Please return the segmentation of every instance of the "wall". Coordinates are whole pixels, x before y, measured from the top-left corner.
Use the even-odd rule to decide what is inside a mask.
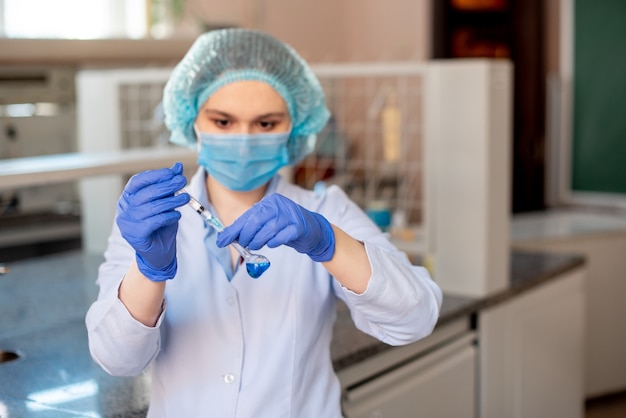
[[[392,0],[388,1],[372,0],[347,0],[347,11],[344,21],[347,27],[344,59],[351,61],[418,60],[428,59],[430,53],[431,13],[430,0]]]
[[[288,2],[283,0],[265,0],[262,15],[256,27],[258,29],[264,30],[290,44],[308,61],[327,62],[339,60],[344,55],[344,42],[345,32],[344,19],[347,3],[330,0],[318,0],[314,2],[306,0],[293,0]]]
[[[264,30],[289,43],[306,59],[312,62],[410,60],[422,60],[429,56],[430,32],[430,0],[347,0],[343,1],[325,0],[312,1],[304,0],[238,0],[231,2],[205,1],[195,0],[188,3],[189,12],[203,18],[211,25],[229,24]]]

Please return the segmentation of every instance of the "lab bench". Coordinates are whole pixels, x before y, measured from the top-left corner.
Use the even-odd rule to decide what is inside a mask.
[[[82,248],[88,248],[88,242],[97,241],[102,245],[106,245],[106,239],[110,231],[110,223],[102,222],[102,219],[111,219],[115,208],[114,204],[104,205],[100,202],[115,202],[117,198],[109,200],[100,197],[107,191],[106,180],[114,178],[121,183],[123,178],[144,170],[171,166],[175,161],[180,161],[190,169],[195,168],[197,156],[196,151],[180,147],[159,147],[141,148],[113,151],[107,150],[35,156],[0,160],[0,191],[14,190],[23,187],[47,187],[67,183],[77,183],[81,190],[80,215],[64,209],[60,212],[40,211],[29,211],[11,216],[5,214],[0,221],[0,250],[8,253],[10,248],[27,244],[66,240],[82,240]],[[85,198],[86,193],[100,198],[89,200]],[[115,190],[110,193],[119,196],[119,191]],[[12,256],[8,254],[1,261],[5,261]]]
[[[547,325],[534,333],[545,332],[548,337],[561,326],[564,315],[576,319],[582,307],[577,303],[585,266],[584,259],[574,255],[525,252],[513,252],[511,259],[511,285],[506,290],[485,298],[473,298],[445,295],[438,325],[432,335],[416,343],[400,347],[388,346],[357,330],[353,325],[346,307],[339,304],[331,350],[334,364],[342,384],[344,413],[350,418],[377,416],[393,417],[414,416],[417,410],[428,416],[492,417],[513,406],[519,382],[511,386],[511,379],[521,377],[515,374],[507,375],[497,366],[511,364],[522,367],[523,383],[531,384],[547,376],[533,374],[555,355],[562,358],[558,372],[567,366],[572,368],[565,377],[571,380],[562,400],[571,410],[582,411],[583,401],[576,384],[583,385],[576,351],[572,357],[548,350],[548,357],[543,356],[537,341],[524,341],[528,323],[534,331],[538,320]],[[149,400],[149,374],[124,378],[109,376],[94,363],[89,355],[84,315],[98,293],[94,281],[103,256],[79,251],[73,251],[11,263],[9,274],[0,278],[0,350],[19,354],[19,359],[0,364],[0,417],[43,417],[53,416],[122,417],[145,416]],[[576,320],[565,328],[564,340],[556,339],[557,346],[563,342],[582,348],[582,336]],[[483,392],[491,392],[513,403],[507,404],[502,400],[494,402]],[[556,315],[542,315],[542,309],[557,310]],[[462,411],[462,415],[435,415],[451,411]],[[549,402],[559,390],[553,387]],[[550,303],[556,297],[566,303]],[[516,349],[530,344],[529,351]],[[520,318],[530,318],[530,322],[520,322]],[[506,333],[497,332],[503,328],[511,329]],[[556,337],[546,339],[552,344]],[[528,365],[529,358],[537,363]]]

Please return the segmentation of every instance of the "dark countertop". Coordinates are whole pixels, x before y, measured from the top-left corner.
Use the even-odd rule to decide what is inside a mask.
[[[13,262],[8,275],[0,277],[0,351],[19,353],[20,359],[0,364],[0,417],[139,417],[144,416],[148,403],[149,377],[147,373],[134,378],[122,378],[109,376],[92,361],[88,351],[84,314],[97,295],[97,288],[94,283],[98,266],[103,259],[101,255],[86,254],[78,251]],[[514,252],[511,258],[511,287],[488,298],[468,298],[445,295],[438,326],[478,312],[583,264],[582,257],[555,254]],[[332,348],[333,361],[337,370],[350,366],[370,356],[391,348],[355,329],[350,319],[348,310],[342,304],[339,308]]]
[[[485,298],[472,298],[444,294],[440,316],[437,328],[460,318],[472,315],[483,309],[496,305],[512,297],[584,264],[584,258],[576,255],[514,251],[511,256],[510,271],[511,283],[510,287]],[[357,330],[352,323],[347,308],[340,304],[334,333],[335,337],[332,343],[333,364],[336,370],[341,370],[367,358],[393,348]]]

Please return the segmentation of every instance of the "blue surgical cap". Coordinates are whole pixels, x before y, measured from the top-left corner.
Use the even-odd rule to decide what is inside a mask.
[[[292,129],[288,145],[290,156],[290,164],[297,163],[315,148],[316,134],[323,129],[330,115],[326,105],[324,94],[319,81],[305,61],[289,46],[263,32],[244,29],[224,29],[208,32],[198,37],[187,53],[174,69],[164,89],[163,104],[166,125],[171,133],[170,142],[195,148],[197,142],[193,126],[199,110],[209,97],[220,88],[235,81],[252,80],[265,82],[275,89],[286,103],[291,119]]]

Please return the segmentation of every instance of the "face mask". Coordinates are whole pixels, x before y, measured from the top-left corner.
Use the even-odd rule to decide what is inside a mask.
[[[196,132],[199,138],[199,147],[198,164],[205,168],[205,170],[221,184],[229,189],[237,191],[250,191],[262,186],[267,182],[277,173],[279,169],[288,164],[289,158],[287,144],[290,135],[290,131],[278,133],[262,134],[213,134]]]

